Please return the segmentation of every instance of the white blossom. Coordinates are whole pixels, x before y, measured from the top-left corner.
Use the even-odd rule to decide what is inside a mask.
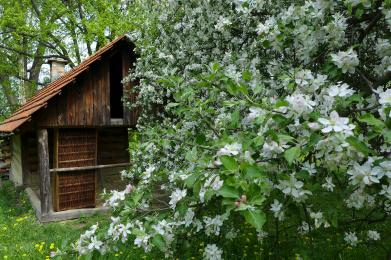
[[[103,245],[103,242],[99,240],[98,240],[96,236],[92,236],[94,237],[91,237],[91,241],[89,245],[88,244],[88,249],[92,250],[97,249],[95,250],[100,250]]]
[[[241,151],[242,147],[242,144],[238,143],[231,143],[233,144],[228,144],[226,145],[217,152],[217,156],[227,155],[232,156],[238,155]]]
[[[223,30],[223,28],[232,24],[232,23],[228,18],[221,16],[220,16],[218,21],[217,22],[215,26],[215,29],[219,31]]]
[[[273,213],[275,218],[279,219],[280,221],[284,219],[284,213],[282,209],[283,205],[277,200],[275,199],[273,203],[272,205],[271,203],[271,207],[270,209]]]
[[[373,240],[375,241],[380,240],[380,234],[376,231],[372,230],[368,230],[367,234],[368,238],[368,239]]]
[[[332,177],[326,177],[325,179],[326,181],[323,185],[322,183],[322,187],[331,192],[333,192],[335,186],[332,181]]]
[[[308,194],[312,194],[311,193],[310,191],[302,190],[302,188],[304,184],[303,182],[296,179],[294,174],[291,174],[288,180],[280,180],[278,186],[277,184],[277,188],[281,190],[285,195],[289,195],[297,199],[303,197]]]
[[[297,231],[301,234],[303,235],[308,233],[309,231],[309,224],[307,222],[303,221],[302,220],[302,224],[298,227]]]
[[[286,148],[288,147],[290,147],[282,142],[281,144],[280,144],[274,141],[269,141],[271,142],[265,142],[262,149],[262,153],[264,157],[269,158],[274,158],[279,154],[283,153]]]
[[[222,215],[217,215],[213,218],[212,218],[205,216],[204,217],[203,221],[205,224],[204,229],[205,227],[205,233],[208,237],[209,236],[213,234],[217,236],[220,234],[220,228],[223,224],[224,218]]]
[[[368,161],[367,162],[361,165],[357,163],[354,164],[352,169],[348,170],[348,174],[351,175],[349,179],[350,179],[353,185],[359,184],[362,185],[370,185],[374,183],[379,183],[382,176],[382,174],[377,171],[373,170],[372,166],[372,162]]]
[[[348,135],[352,135],[352,131],[355,127],[355,125],[351,124],[349,124],[349,118],[345,117],[340,117],[338,113],[336,111],[332,111],[330,115],[329,119],[321,118],[318,119],[318,122],[322,124],[324,127],[321,131],[324,133],[329,133],[333,131],[339,133],[337,132],[342,132]]]
[[[348,84],[344,83],[342,84],[332,85],[328,90],[328,94],[333,97],[337,97],[335,96],[342,97],[348,97],[354,94],[354,90],[350,89]]]
[[[290,109],[295,113],[299,115],[305,114],[309,113],[313,111],[313,107],[317,104],[307,95],[305,95],[298,93],[294,94],[286,97],[286,101],[290,104]]]
[[[186,197],[187,191],[186,189],[180,190],[182,189],[176,189],[175,192],[174,190],[170,196],[170,200],[169,203],[171,208],[175,209],[176,205],[179,201],[185,197]]]
[[[386,91],[379,93],[379,103],[382,105],[391,105],[391,89],[387,89]]]
[[[387,185],[389,186],[385,185],[382,185],[382,189],[379,194],[382,195],[384,195],[387,199],[391,200],[391,184]]]
[[[359,64],[359,60],[356,52],[351,48],[348,51],[344,52],[345,51],[340,51],[336,54],[331,54],[332,60],[337,67],[341,69],[343,73],[349,72],[350,73],[354,73],[355,71],[355,66],[356,68]]]
[[[224,259],[222,257],[223,251],[220,249],[214,244],[208,244],[205,249],[203,256],[205,260],[220,260]]]
[[[356,232],[345,232],[345,236],[344,239],[348,244],[352,246],[356,246],[358,242],[358,239],[355,233]]]

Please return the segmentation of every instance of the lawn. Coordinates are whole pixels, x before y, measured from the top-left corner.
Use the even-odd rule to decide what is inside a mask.
[[[80,234],[97,221],[102,222],[107,221],[107,216],[99,216],[85,217],[75,220],[45,224],[40,224],[37,220],[27,198],[26,194],[22,191],[14,188],[10,181],[5,181],[0,189],[0,259],[49,259],[50,251],[55,251],[57,247],[62,248],[66,248],[78,238]],[[101,257],[92,257],[95,259],[112,259],[116,258],[125,259],[141,259],[146,258],[140,250],[132,246],[132,254],[125,255],[122,251],[115,252]],[[75,259],[75,256],[64,256],[60,259]],[[91,257],[83,257],[82,259],[87,258]]]
[[[50,252],[58,249],[70,248],[70,244],[77,240],[80,234],[97,222],[107,222],[107,216],[99,216],[85,217],[75,220],[45,224],[40,224],[37,220],[26,196],[22,190],[15,189],[11,182],[6,181],[0,189],[0,259],[49,259]],[[390,249],[389,222],[379,224],[378,228],[386,237],[382,244],[377,246],[370,246],[354,250],[350,247],[345,248],[336,254],[335,247],[344,242],[337,234],[335,240],[326,239],[322,242],[318,241],[314,259],[330,259],[337,254],[340,259],[384,259]],[[274,245],[268,244],[259,244],[256,235],[249,226],[244,226],[242,235],[235,245],[224,248],[226,259],[271,259],[282,258],[294,259],[295,256],[286,257],[286,252],[276,251]],[[162,259],[161,253],[155,251],[147,257],[141,249],[135,247],[130,239],[128,243],[120,245],[117,251],[103,256],[94,255],[78,257],[74,255],[55,257],[57,259]],[[186,246],[179,250],[180,259],[201,259],[205,245],[205,241],[189,237],[183,237]],[[286,249],[292,248],[303,249],[297,251],[296,259],[299,255],[306,259],[313,258],[306,256],[306,252],[310,247],[308,237],[304,236],[302,240],[297,240],[295,244],[283,243]]]

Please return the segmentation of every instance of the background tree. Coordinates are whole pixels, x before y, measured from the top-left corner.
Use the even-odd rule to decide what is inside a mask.
[[[86,57],[92,54],[109,41],[113,40],[117,36],[129,31],[132,27],[131,1],[79,0],[70,1],[52,0],[18,0],[12,1],[0,0],[0,112],[3,116],[16,108],[34,94],[37,90],[48,82],[46,60],[52,58],[59,58],[67,60],[70,69],[78,64]]]

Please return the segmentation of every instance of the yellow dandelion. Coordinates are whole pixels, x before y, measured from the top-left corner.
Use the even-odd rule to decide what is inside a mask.
[[[55,244],[53,243],[51,243],[49,248],[52,249],[56,248],[55,247]]]

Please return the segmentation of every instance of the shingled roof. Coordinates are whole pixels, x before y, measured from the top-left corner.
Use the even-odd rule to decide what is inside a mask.
[[[0,124],[0,132],[12,132],[14,131],[31,118],[34,113],[43,107],[46,106],[48,101],[55,96],[60,93],[62,89],[70,83],[74,81],[78,75],[87,70],[91,64],[95,61],[100,59],[103,54],[111,49],[115,45],[119,42],[124,40],[128,41],[129,39],[125,35],[117,38],[99,50],[94,54],[89,57],[80,64],[53,82],[49,84],[39,91],[22,106],[16,111],[8,118]]]

